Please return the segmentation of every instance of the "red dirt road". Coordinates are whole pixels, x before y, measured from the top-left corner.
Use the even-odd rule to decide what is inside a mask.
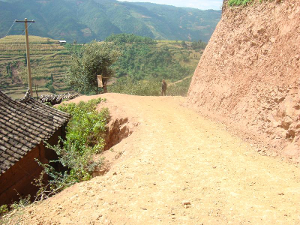
[[[145,97],[114,94],[100,95],[108,100],[106,104],[114,114],[139,124],[134,131],[132,135],[125,139],[110,151],[120,156],[114,163],[108,173],[103,176],[99,176],[89,181],[74,185],[61,193],[41,203],[35,204],[18,213],[10,223],[31,224],[172,224],[300,224],[300,180],[299,167],[283,162],[279,159],[260,155],[249,145],[237,137],[231,135],[224,126],[203,118],[198,114],[182,105],[187,99],[180,97]],[[82,101],[93,97],[80,97]]]

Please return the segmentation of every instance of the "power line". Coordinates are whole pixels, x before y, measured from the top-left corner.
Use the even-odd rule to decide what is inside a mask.
[[[4,37],[6,37],[14,25],[16,21],[17,20],[13,21],[12,25],[11,26],[8,31]]]

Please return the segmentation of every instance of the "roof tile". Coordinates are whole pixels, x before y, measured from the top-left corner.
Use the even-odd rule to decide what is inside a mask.
[[[53,108],[45,105],[31,98],[27,97],[19,101],[13,100],[0,91],[0,175],[6,171],[29,152],[30,150],[43,141],[47,141],[55,132],[58,128],[64,125],[68,122],[70,115]]]

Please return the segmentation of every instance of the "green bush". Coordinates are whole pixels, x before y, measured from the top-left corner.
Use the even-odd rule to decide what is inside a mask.
[[[192,73],[193,69],[186,64],[189,60],[188,44],[184,41],[182,42],[185,47],[175,48],[175,52],[180,52],[180,55],[183,55],[183,58],[179,57],[174,51],[174,45],[171,44],[162,46],[151,38],[147,38],[126,34],[120,34],[118,35],[113,35],[107,38],[106,41],[115,43],[111,46],[121,52],[121,54],[117,61],[113,64],[112,68],[116,71],[116,77],[118,78],[126,76],[130,76],[134,81],[143,80],[150,80],[154,78],[173,80],[172,81],[181,79]]]
[[[103,149],[104,145],[104,140],[106,128],[105,127],[107,123],[109,118],[109,114],[108,109],[104,109],[100,112],[96,112],[96,106],[104,100],[100,98],[98,99],[93,99],[87,102],[81,102],[76,105],[75,103],[65,104],[58,106],[59,110],[69,113],[73,118],[68,122],[66,140],[63,145],[67,148],[71,148],[71,146],[75,146],[75,147],[80,154],[83,154],[87,148],[91,147],[95,153],[99,152]]]
[[[5,214],[9,211],[8,208],[8,206],[6,205],[1,205],[0,208],[0,216],[4,215]]]
[[[159,96],[161,93],[161,80],[155,79],[139,81],[134,81],[134,78],[128,77],[122,77],[113,85],[109,87],[109,92],[120,93],[133,95],[146,96]]]
[[[96,167],[101,165],[101,161],[95,162],[93,159],[93,155],[102,151],[104,147],[105,141],[106,125],[109,119],[109,114],[108,109],[103,109],[100,113],[96,109],[97,105],[104,100],[99,98],[100,99],[94,99],[87,102],[81,102],[78,104],[72,103],[59,105],[58,109],[72,115],[66,130],[66,140],[63,141],[63,148],[61,145],[49,146],[48,147],[53,149],[59,157],[57,161],[67,169],[65,172],[56,171],[50,164],[44,164],[38,162],[44,169],[44,170],[39,179],[35,179],[35,184],[40,188],[35,199],[40,200],[57,193],[69,186],[75,183],[88,180],[92,178],[92,174]],[[48,183],[44,184],[44,174],[48,175],[49,179]]]
[[[124,77],[119,79],[116,83],[109,87],[109,92],[128,94],[132,95],[147,96],[160,96],[161,94],[161,80],[159,79],[154,79],[138,81],[134,81],[134,79],[130,77]],[[169,85],[166,92],[168,96],[186,96],[190,85],[191,79],[192,78],[187,78],[189,79],[184,79],[180,82],[173,85]]]
[[[228,3],[230,6],[235,6],[246,5],[254,0],[229,0]]]
[[[186,96],[191,82],[191,78],[187,78],[189,79],[185,79],[181,82],[175,84],[168,87],[167,91],[167,95],[174,96]]]

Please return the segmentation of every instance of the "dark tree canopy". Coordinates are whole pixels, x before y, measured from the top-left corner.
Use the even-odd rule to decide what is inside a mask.
[[[104,86],[109,79],[114,75],[114,71],[111,69],[111,65],[118,59],[119,53],[117,50],[113,50],[112,46],[108,43],[102,43],[94,42],[84,46],[79,53],[72,56],[72,60],[70,70],[67,79],[71,87],[78,92],[86,94],[93,93],[97,92],[97,75],[101,75],[104,77],[103,80]]]

